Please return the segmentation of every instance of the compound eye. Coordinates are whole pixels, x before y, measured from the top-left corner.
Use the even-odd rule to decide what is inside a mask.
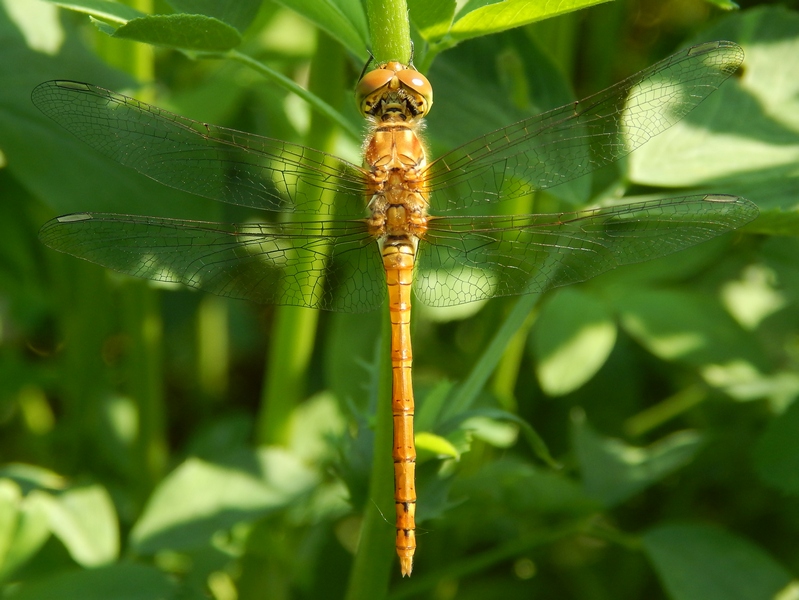
[[[368,72],[361,78],[356,87],[356,99],[359,105],[369,96],[381,88],[387,85],[395,75],[393,70],[381,68],[373,70]]]
[[[425,76],[418,72],[412,69],[406,69],[396,73],[401,83],[420,95],[424,98],[428,106],[432,105],[433,90],[431,85]]]

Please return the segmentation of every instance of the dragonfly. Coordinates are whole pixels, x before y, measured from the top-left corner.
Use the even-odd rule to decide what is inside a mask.
[[[579,177],[621,158],[683,118],[736,71],[743,61],[743,50],[735,43],[720,40],[687,48],[594,95],[496,130],[429,161],[421,135],[422,122],[433,104],[433,89],[427,78],[408,63],[389,61],[363,74],[356,86],[356,102],[368,126],[361,166],[308,147],[191,120],[94,85],[64,80],[44,82],[33,90],[32,102],[46,115],[100,153],[167,186],[233,205],[306,217],[234,224],[83,211],[58,217],[43,225],[39,238],[51,248],[133,276],[183,284],[222,296],[257,302],[351,312],[371,311],[388,302],[391,325],[392,401],[397,552],[403,577],[411,574],[416,546],[416,506],[411,335],[411,289],[419,301],[438,308],[503,296],[536,293],[588,279],[619,266],[662,257],[741,227],[759,214],[753,202],[732,195],[704,194],[558,213],[496,216],[491,210],[499,201],[523,197]]]

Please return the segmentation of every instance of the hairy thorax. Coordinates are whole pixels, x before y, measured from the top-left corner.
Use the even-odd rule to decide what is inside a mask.
[[[364,163],[369,172],[369,192],[371,196],[369,207],[371,215],[368,221],[371,233],[383,243],[403,241],[416,247],[416,240],[423,235],[426,228],[428,205],[423,176],[426,159],[425,149],[418,135],[420,124],[412,118],[409,123],[400,115],[387,115],[392,118],[375,124],[364,145]]]

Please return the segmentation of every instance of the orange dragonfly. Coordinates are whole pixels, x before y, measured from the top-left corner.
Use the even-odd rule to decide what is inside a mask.
[[[428,163],[419,128],[433,101],[431,83],[411,66],[390,61],[365,74],[357,84],[356,99],[370,129],[364,144],[363,167],[311,148],[194,121],[90,84],[54,80],[35,87],[31,99],[46,115],[103,154],[165,185],[223,202],[274,212],[318,215],[321,220],[231,224],[103,213],[79,213],[59,217],[44,224],[39,237],[50,247],[127,274],[159,281],[177,282],[223,296],[265,303],[354,312],[376,310],[388,296],[392,334],[396,546],[403,575],[410,575],[415,547],[415,460],[410,331],[411,288],[419,300],[431,306],[448,306],[501,296],[534,293],[585,280],[618,266],[653,259],[694,245],[744,225],[756,217],[758,209],[744,198],[722,195],[698,195],[561,213],[471,217],[470,211],[563,183],[621,158],[682,118],[733,74],[743,61],[743,50],[732,42],[705,43],[682,51],[593,96],[491,132]]]

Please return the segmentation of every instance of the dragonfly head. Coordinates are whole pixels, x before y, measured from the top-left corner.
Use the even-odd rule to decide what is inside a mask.
[[[356,87],[356,97],[361,113],[367,117],[372,117],[382,121],[395,120],[414,120],[424,117],[430,110],[433,100],[432,86],[423,74],[399,62],[388,62],[363,75]]]

